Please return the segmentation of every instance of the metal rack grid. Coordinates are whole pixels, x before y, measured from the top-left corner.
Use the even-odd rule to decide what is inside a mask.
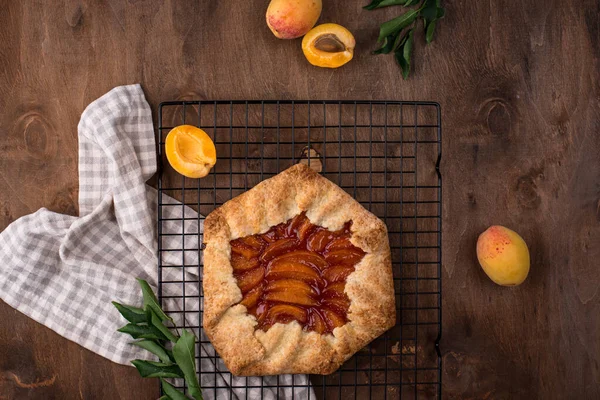
[[[439,166],[441,155],[441,114],[439,104],[430,102],[368,101],[178,101],[161,103],[159,110],[158,144],[159,162],[158,188],[159,296],[163,304],[178,299],[184,308],[168,310],[176,319],[178,325],[201,329],[201,321],[194,327],[181,316],[201,312],[202,302],[201,280],[202,264],[201,256],[194,264],[186,265],[186,252],[202,252],[202,223],[204,216],[228,200],[303,159],[314,167],[318,159],[322,167],[321,174],[336,183],[385,222],[388,228],[392,256],[397,308],[397,325],[349,359],[334,375],[312,376],[309,383],[318,399],[441,398],[441,359],[439,349],[441,330],[441,245],[442,241],[441,220],[442,187]],[[202,179],[189,179],[175,173],[166,160],[163,147],[166,135],[173,127],[182,124],[196,125],[206,131],[216,144],[218,161],[209,176]],[[215,384],[203,382],[203,391],[216,393],[223,387],[215,383],[224,367],[217,355],[204,355],[199,352],[200,375],[214,375]],[[165,224],[179,224],[182,248],[164,248]],[[278,394],[283,387],[278,379],[245,380],[245,388],[274,389]],[[189,217],[183,209],[180,216],[173,218],[169,212],[174,207],[189,207],[200,214]],[[166,295],[165,286],[177,284],[182,288],[180,296]],[[210,357],[218,369],[202,371],[202,360]],[[174,264],[165,262],[170,255],[182,261]],[[163,195],[167,195],[182,203],[165,202]],[[199,344],[207,345],[207,338],[201,334]],[[185,272],[199,271],[200,279]],[[195,222],[190,230],[185,224]],[[185,246],[190,240],[198,244]],[[164,272],[178,271],[174,276]],[[292,381],[291,387],[299,387]]]

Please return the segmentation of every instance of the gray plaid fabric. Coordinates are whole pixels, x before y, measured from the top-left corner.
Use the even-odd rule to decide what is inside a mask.
[[[131,305],[140,305],[141,293],[135,278],[142,278],[157,287],[156,191],[144,183],[156,172],[156,154],[151,112],[139,84],[115,88],[88,106],[82,115],[79,125],[79,217],[58,214],[43,208],[14,222],[0,234],[0,298],[13,307],[65,337],[117,363],[128,364],[134,358],[153,358],[146,351],[130,345],[130,337],[115,330],[126,323],[111,304],[112,300]],[[307,377],[302,375],[259,378],[235,378],[230,375],[210,344],[204,342],[199,350],[201,356],[201,381],[206,399],[253,398],[315,398],[311,390],[290,387],[308,384]],[[171,207],[161,206],[164,218],[190,217],[183,227],[179,221],[164,221],[162,228],[164,233],[203,232],[195,211],[180,205]],[[185,280],[186,297],[198,293],[198,271],[186,267],[185,276],[181,268],[167,268],[163,280]],[[198,251],[182,253],[166,252],[161,261],[166,265],[197,264]],[[183,313],[174,313],[178,325],[199,326],[199,312],[185,313],[186,322],[181,320]],[[181,249],[183,234],[164,237],[162,244],[163,249]],[[181,296],[184,284],[164,284],[163,295]],[[180,301],[172,300],[163,305],[166,310],[178,311],[185,307]],[[198,249],[198,240],[187,235],[185,249]],[[199,310],[199,304],[191,304],[188,297],[185,310]],[[163,198],[161,204],[180,204],[170,198]],[[206,341],[205,335],[195,330],[196,336]],[[275,391],[267,386],[288,386]],[[258,387],[246,390],[247,385]]]

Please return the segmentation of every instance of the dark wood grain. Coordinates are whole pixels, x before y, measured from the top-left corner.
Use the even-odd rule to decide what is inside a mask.
[[[444,243],[443,386],[445,398],[469,399],[564,398],[591,399],[600,398],[600,274],[598,270],[600,255],[600,3],[594,0],[446,1],[447,17],[439,24],[435,42],[426,47],[418,36],[412,78],[404,82],[391,57],[371,56],[379,23],[399,12],[396,8],[369,12],[361,10],[362,1],[325,1],[322,21],[340,22],[356,34],[357,52],[354,60],[340,70],[317,69],[306,63],[298,42],[275,39],[263,22],[267,1],[64,1],[4,1],[0,8],[0,230],[19,217],[43,207],[71,214],[77,214],[77,123],[84,106],[116,85],[140,82],[155,113],[160,101],[178,99],[414,99],[439,101],[443,109]],[[140,379],[132,368],[118,366],[74,344],[0,303],[0,399],[157,398],[157,385]],[[520,232],[531,247],[532,273],[523,286],[510,289],[495,286],[478,267],[474,249],[477,235],[491,224],[504,224]]]

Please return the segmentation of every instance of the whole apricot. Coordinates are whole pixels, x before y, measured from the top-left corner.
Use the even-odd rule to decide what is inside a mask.
[[[275,36],[281,39],[292,39],[300,37],[306,34],[316,23],[320,16],[322,9],[322,0],[271,0],[266,13],[266,20],[267,24]]]
[[[479,236],[477,243],[477,256],[481,266],[490,279],[499,285],[506,286],[515,286],[520,284],[527,278],[530,268],[530,256],[528,248],[525,242],[519,234],[503,226],[491,226]]]

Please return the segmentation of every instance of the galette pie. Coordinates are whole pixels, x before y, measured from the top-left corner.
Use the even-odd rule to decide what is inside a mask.
[[[388,235],[384,223],[365,209],[341,188],[303,164],[297,164],[226,203],[206,217],[204,228],[204,330],[229,369],[235,375],[254,376],[290,373],[331,374],[355,353],[395,324],[395,300]]]

